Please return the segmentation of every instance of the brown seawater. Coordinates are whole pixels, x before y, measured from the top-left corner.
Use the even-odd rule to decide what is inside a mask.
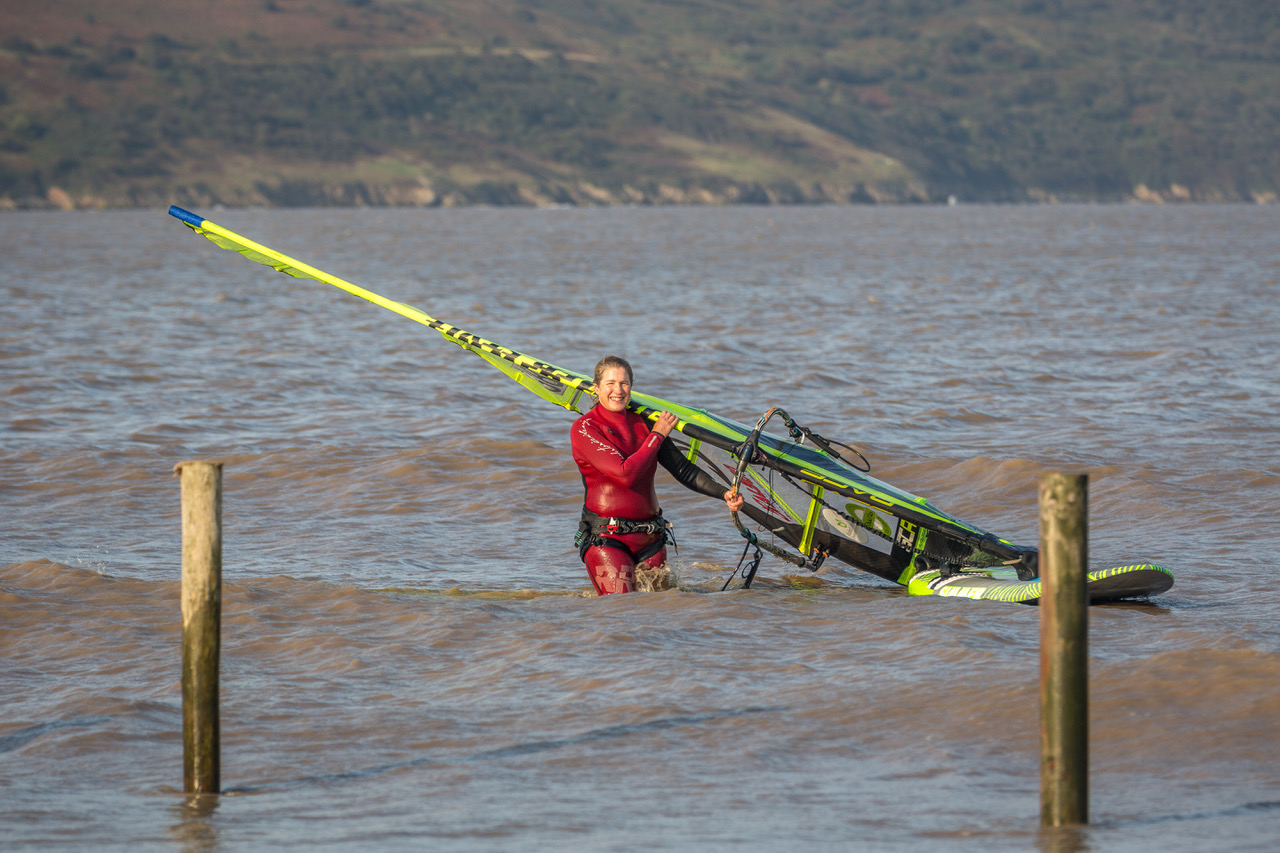
[[[0,827],[7,849],[632,849],[1104,850],[1274,850],[1280,838],[1280,631],[1272,585],[1280,572],[1276,420],[1280,404],[1280,207],[958,207],[197,211],[239,233],[518,350],[584,372],[606,351],[632,359],[639,389],[749,422],[775,404],[824,435],[858,444],[879,476],[1010,540],[1035,544],[1037,477],[1053,468],[1090,472],[1090,552],[1095,566],[1154,561],[1175,571],[1175,588],[1149,603],[1091,609],[1091,826],[1055,833],[1038,829],[1038,611],[1033,607],[907,597],[894,586],[835,563],[800,579],[768,557],[752,590],[718,593],[743,548],[724,511],[659,474],[660,496],[679,533],[679,590],[595,599],[571,544],[582,487],[568,454],[568,418],[425,328],[317,282],[290,279],[216,248],[159,211],[0,214]],[[224,460],[223,795],[190,803],[181,794],[179,491],[172,465],[193,457]]]

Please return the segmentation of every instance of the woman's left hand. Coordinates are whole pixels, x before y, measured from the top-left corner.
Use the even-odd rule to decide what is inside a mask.
[[[678,423],[678,419],[673,413],[663,411],[657,418],[652,428],[652,432],[657,433],[665,437],[669,436]]]

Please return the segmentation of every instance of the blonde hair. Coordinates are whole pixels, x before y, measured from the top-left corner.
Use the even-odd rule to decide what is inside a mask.
[[[625,370],[628,383],[634,384],[634,376],[632,368],[628,361],[620,357],[613,355],[606,355],[596,364],[594,372],[593,380],[596,385],[599,385],[604,371],[609,368],[621,368]]]

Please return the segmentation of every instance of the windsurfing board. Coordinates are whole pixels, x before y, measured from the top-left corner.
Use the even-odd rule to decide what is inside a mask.
[[[1028,604],[1037,603],[1042,593],[1041,579],[1019,580],[1012,569],[995,568],[979,570],[963,570],[944,578],[938,570],[925,571],[914,576],[907,584],[910,595],[932,595]],[[1149,563],[1089,571],[1085,577],[1089,603],[1098,603],[1148,597],[1168,590],[1175,582],[1171,571]]]

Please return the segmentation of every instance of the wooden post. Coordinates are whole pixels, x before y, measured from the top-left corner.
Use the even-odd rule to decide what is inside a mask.
[[[1088,707],[1087,684],[1087,475],[1056,472],[1042,478],[1039,490],[1040,517],[1039,526],[1042,593],[1040,600],[1041,652],[1041,824],[1046,827],[1088,823]]]
[[[182,589],[181,593],[183,659],[182,670],[184,769],[184,791],[188,793],[219,793],[220,783],[219,685],[222,535],[221,529],[222,462],[182,462],[173,469],[181,483],[182,525]]]

